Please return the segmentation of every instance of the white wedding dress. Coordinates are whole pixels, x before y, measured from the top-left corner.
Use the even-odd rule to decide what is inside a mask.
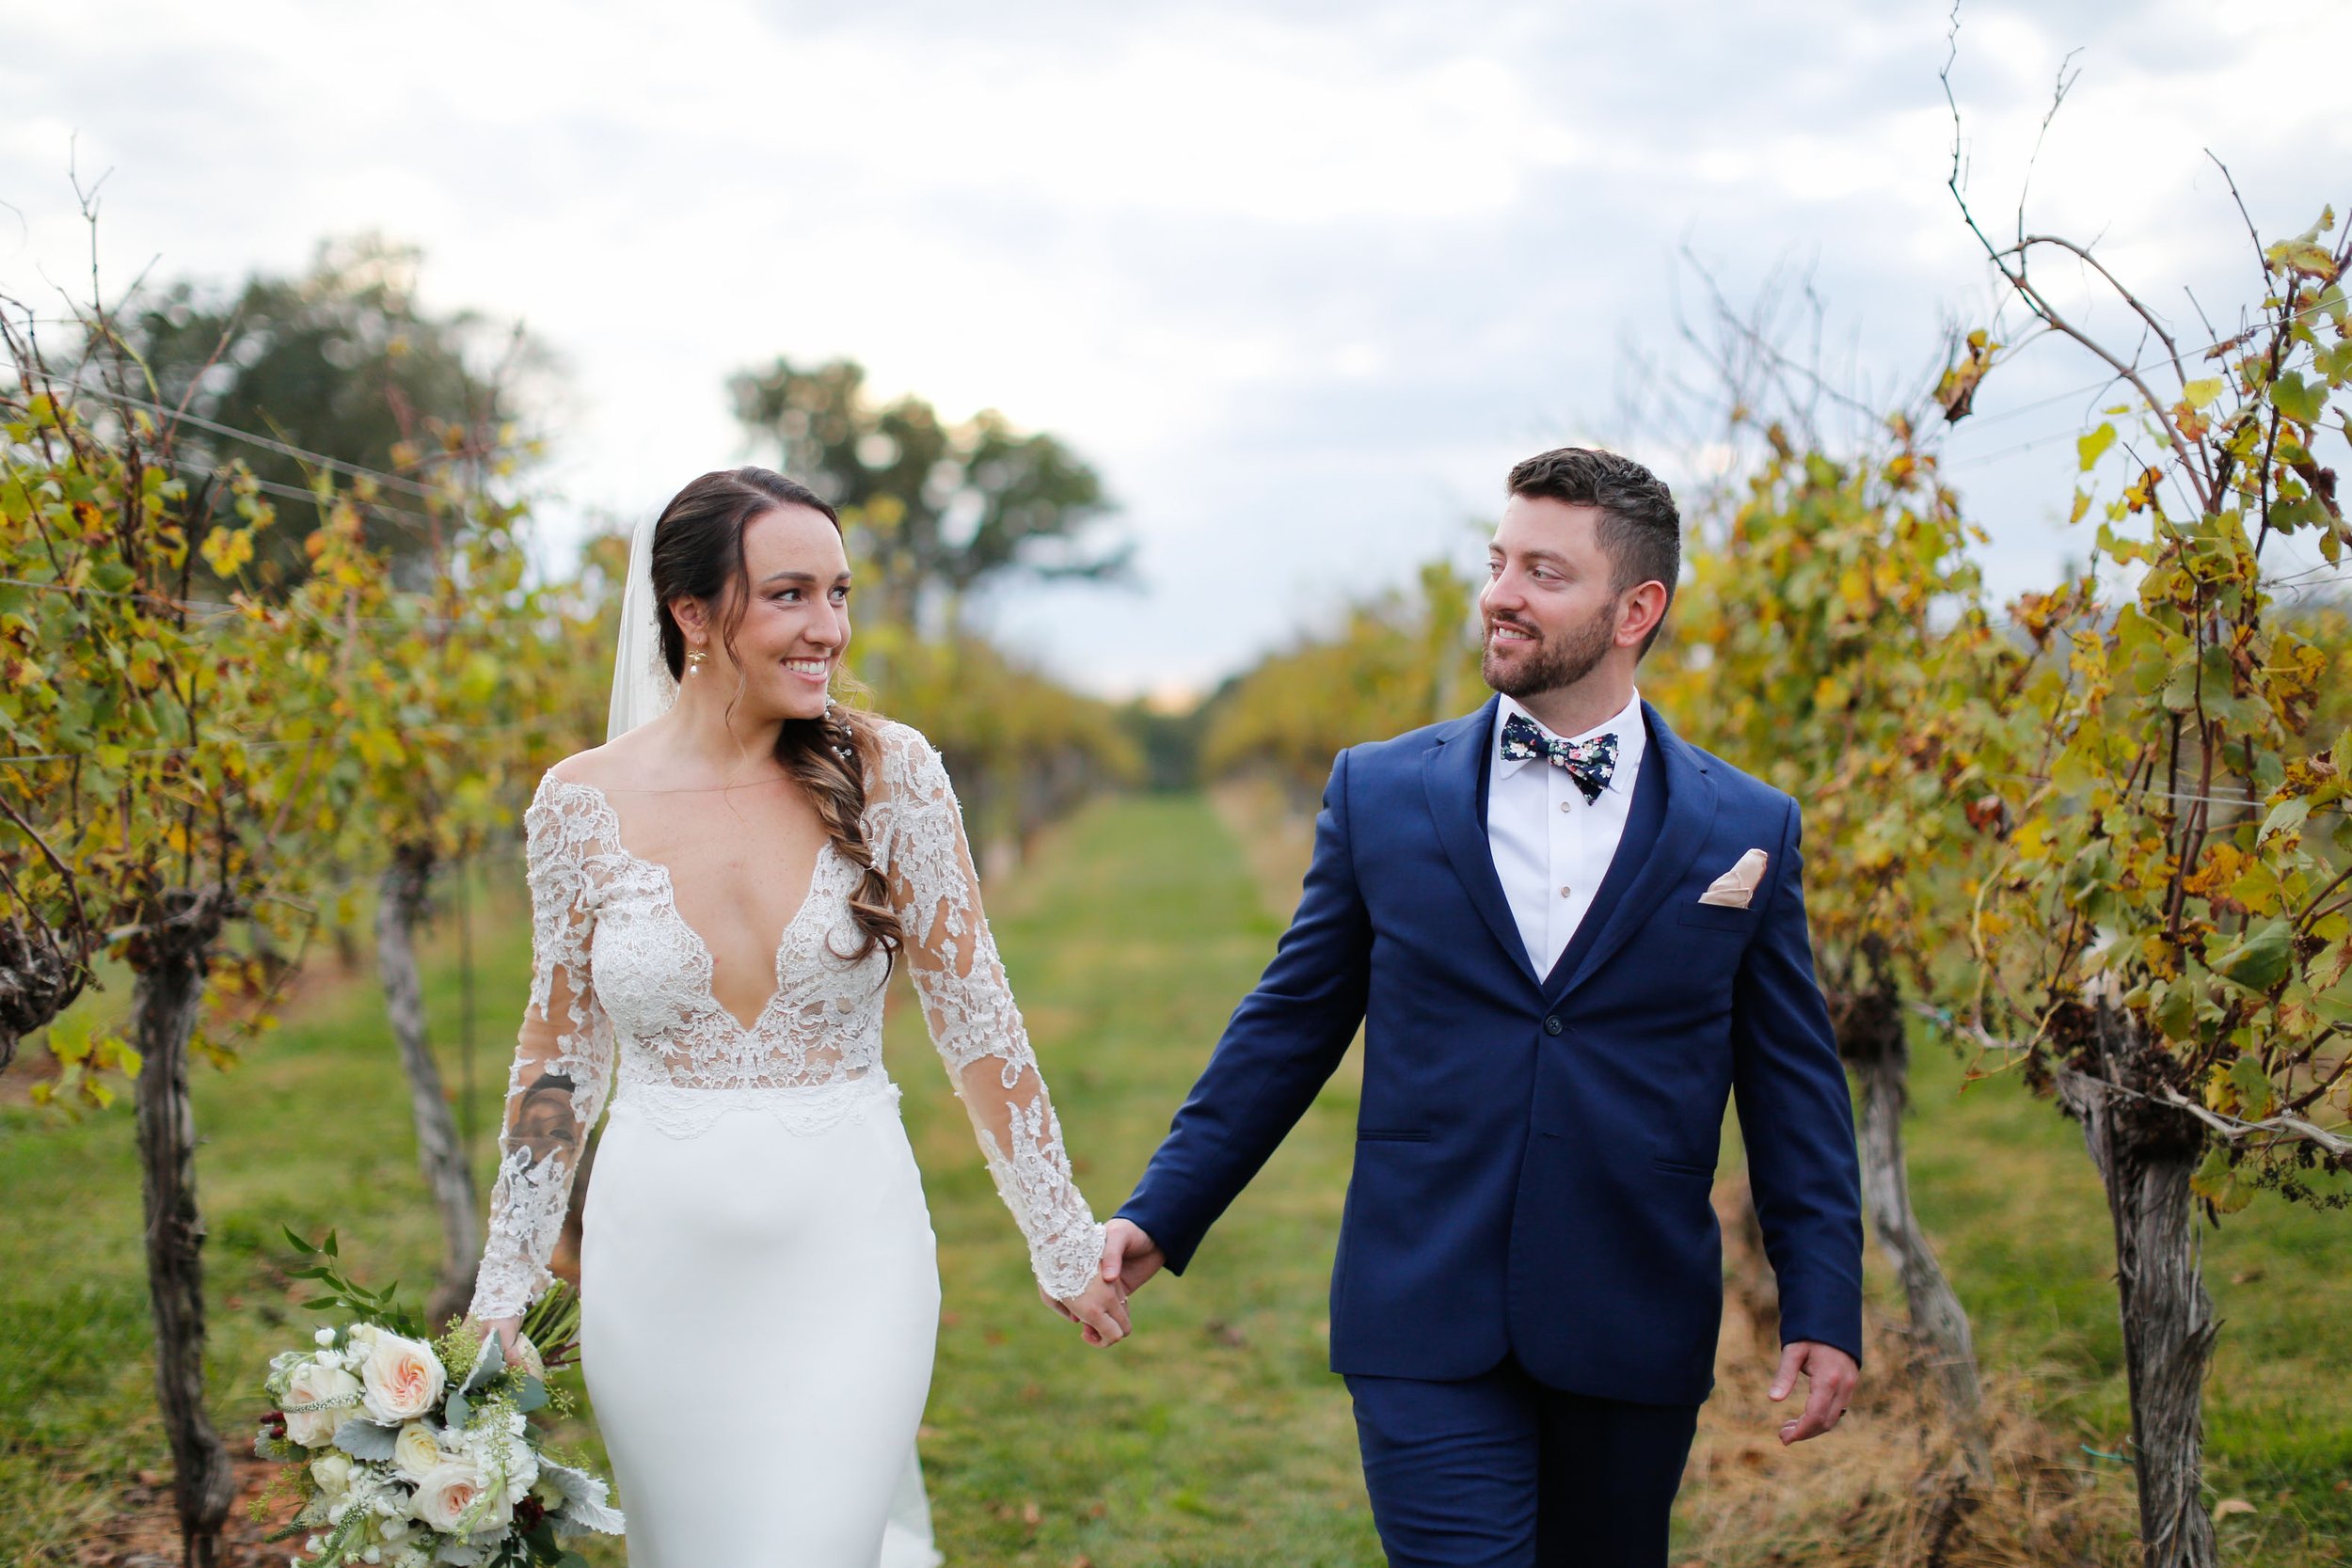
[[[934,1237],[882,1052],[886,957],[847,961],[862,939],[848,904],[859,872],[828,843],[775,956],[775,992],[749,1029],[714,1000],[710,952],[679,913],[667,869],[623,847],[618,815],[599,790],[548,774],[525,816],[535,948],[532,993],[510,1085],[502,1158],[472,1312],[483,1319],[516,1314],[546,1287],[580,1148],[613,1089],[582,1220],[582,1366],[626,1513],[632,1568],[925,1568],[937,1563],[914,1447],[933,1360],[939,1302]],[[904,956],[936,1045],[974,1120],[990,1171],[1026,1239],[1037,1280],[1057,1298],[1076,1296],[1095,1275],[1103,1236],[1073,1180],[1055,1115],[984,920],[957,803],[936,752],[910,727],[886,723],[867,782],[866,837],[908,937]]]

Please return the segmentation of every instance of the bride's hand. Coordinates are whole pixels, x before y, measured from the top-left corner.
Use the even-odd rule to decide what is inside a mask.
[[[498,1336],[505,1361],[510,1365],[516,1364],[519,1358],[517,1344],[520,1338],[520,1316],[512,1316],[479,1321],[478,1325],[485,1336],[494,1333]]]
[[[1097,1279],[1077,1296],[1059,1300],[1040,1290],[1041,1298],[1062,1317],[1080,1325],[1086,1343],[1102,1347],[1116,1343],[1131,1333],[1123,1288],[1116,1283]]]

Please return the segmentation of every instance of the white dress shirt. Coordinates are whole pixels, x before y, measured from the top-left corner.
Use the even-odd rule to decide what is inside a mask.
[[[1511,697],[1502,696],[1492,736],[1486,823],[1493,862],[1526,950],[1538,978],[1548,974],[1574,936],[1610,866],[1627,822],[1646,740],[1638,690],[1623,710],[1605,722],[1575,736],[1555,736]],[[1565,769],[1540,756],[1519,761],[1505,760],[1502,753],[1502,730],[1514,714],[1525,715],[1548,737],[1582,742],[1612,732],[1617,736],[1617,755],[1609,785],[1590,803]]]

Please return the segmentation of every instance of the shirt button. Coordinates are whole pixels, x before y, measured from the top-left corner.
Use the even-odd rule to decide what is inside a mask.
[[[1559,804],[1559,809],[1565,813],[1570,810],[1570,802],[1564,800]]]
[[[1556,1037],[1562,1034],[1565,1026],[1562,1020],[1555,1015],[1544,1019],[1543,1026],[1545,1033],[1549,1036]]]
[[[1559,890],[1562,897],[1565,898],[1571,895],[1572,890],[1569,886],[1564,885]]]

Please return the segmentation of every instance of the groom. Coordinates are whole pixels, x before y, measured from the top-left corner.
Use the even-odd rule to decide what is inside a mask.
[[[1109,1226],[1103,1269],[1133,1291],[1164,1266],[1182,1272],[1215,1222],[1298,1119],[1363,1025],[1362,1106],[1330,1297],[1331,1359],[1352,1394],[1374,1517],[1394,1568],[1515,1568],[1666,1562],[1669,1513],[1711,1375],[1723,1289],[1710,1189],[1726,1098],[1736,1097],[1757,1212],[1778,1282],[1785,1349],[1770,1397],[1810,1384],[1803,1413],[1779,1429],[1785,1444],[1833,1429],[1851,1398],[1860,1351],[1860,1216],[1850,1101],[1811,959],[1799,865],[1797,802],[1680,740],[1633,689],[1634,669],[1662,623],[1679,566],[1679,517],[1667,487],[1634,461],[1570,447],[1515,467],[1483,594],[1484,676],[1500,695],[1467,717],[1339,753],[1327,785],[1298,911],[1257,989],[1245,998],[1134,1194]]]

